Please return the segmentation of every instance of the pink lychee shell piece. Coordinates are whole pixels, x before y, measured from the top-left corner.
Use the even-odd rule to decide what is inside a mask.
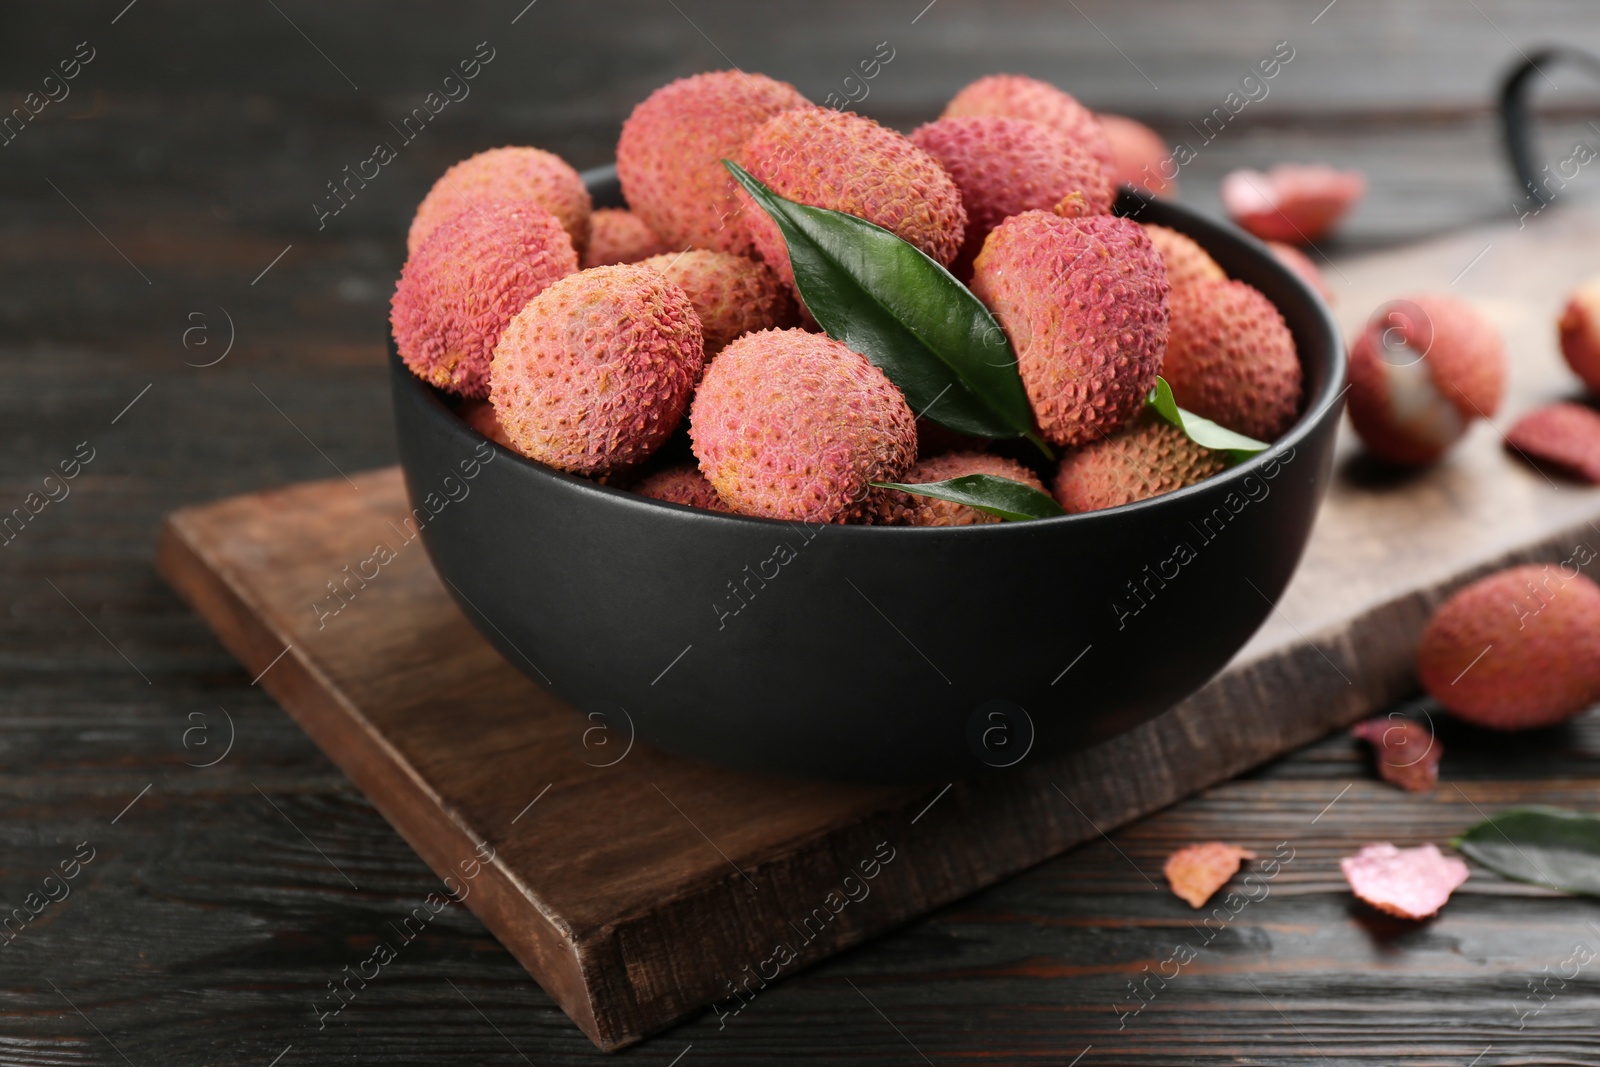
[[[1365,845],[1355,856],[1341,858],[1341,869],[1356,896],[1380,911],[1406,919],[1425,919],[1437,913],[1454,891],[1468,879],[1469,871],[1465,862],[1456,857],[1443,855],[1432,843],[1401,850],[1389,842]]]

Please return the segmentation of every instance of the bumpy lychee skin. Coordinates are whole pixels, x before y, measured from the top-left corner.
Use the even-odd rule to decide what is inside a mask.
[[[452,165],[435,183],[417,209],[407,237],[408,254],[414,254],[428,236],[447,218],[488,201],[529,199],[555,216],[569,235],[576,250],[582,255],[590,237],[591,197],[577,172],[556,154],[530,147],[502,147],[482,152]]]
[[[1582,403],[1562,402],[1537,409],[1521,417],[1504,435],[1507,449],[1531,461],[1549,466],[1594,484],[1600,484],[1600,413]]]
[[[873,481],[898,481],[916,460],[915,419],[901,392],[867,358],[824,336],[796,329],[764,331],[743,336],[726,347],[710,364],[692,402],[690,434],[695,455],[718,495],[740,513],[789,520],[840,522],[858,517],[867,507]]]
[[[793,86],[758,74],[721,70],[677,80],[655,91],[635,108],[623,127],[617,150],[617,167],[624,194],[633,211],[667,244],[667,250],[695,247],[742,253],[747,250],[745,227],[739,221],[735,182],[720,161],[733,155],[759,125],[780,112],[810,104]]]
[[[1247,169],[1234,171],[1225,176],[1219,190],[1225,208],[1240,226],[1260,239],[1296,243],[1313,243],[1327,234],[1365,193],[1367,182],[1359,171],[1339,171],[1325,165],[1278,164],[1265,173]]]
[[[655,271],[638,265],[613,265],[580,272],[553,285],[529,303],[507,327],[494,354],[491,397],[497,418],[515,447],[526,456],[562,470],[600,476],[637,464],[668,438],[681,421],[694,386],[703,369],[703,344],[698,321],[687,295]]]
[[[893,490],[883,490],[874,496],[872,522],[883,525],[939,526],[962,526],[1000,522],[1000,518],[969,506]],[[897,480],[907,484],[935,482],[975,474],[985,474],[1020,482],[1045,493],[1045,486],[1030,469],[1013,459],[985,452],[952,452],[921,460],[903,477]]]
[[[1586,282],[1572,293],[1559,322],[1559,335],[1561,350],[1570,367],[1592,392],[1600,392],[1600,277]]]
[[[1479,725],[1504,730],[1539,728],[1563,721],[1600,699],[1600,587],[1569,564],[1523,565],[1493,574],[1460,590],[1440,607],[1424,631],[1417,653],[1417,675],[1430,694],[1454,714]]]
[[[1148,222],[1144,228],[1150,240],[1160,254],[1164,263],[1170,288],[1175,290],[1197,280],[1226,281],[1228,275],[1197,242],[1176,230]]]
[[[1151,194],[1161,196],[1175,195],[1177,191],[1176,168],[1171,151],[1158,133],[1145,124],[1124,116],[1099,112],[1096,116],[1110,146],[1112,175],[1115,182]],[[1170,170],[1174,177],[1168,177],[1165,172]]]
[[[1147,409],[1118,432],[1063,455],[1053,485],[1055,500],[1069,513],[1088,512],[1132,503],[1193,485],[1226,469],[1226,454],[1200,447],[1174,426]]]
[[[1399,465],[1419,466],[1437,461],[1462,437],[1473,420],[1494,415],[1506,387],[1507,367],[1502,339],[1493,324],[1468,304],[1443,295],[1419,295],[1389,303],[1375,313],[1350,348],[1348,408],[1352,423],[1368,450],[1377,458]]]
[[[732,510],[718,495],[714,488],[694,464],[682,463],[657,471],[639,482],[632,490],[641,495],[655,499],[713,511],[728,512]]]
[[[1016,351],[1019,371],[1042,434],[1059,447],[1083,444],[1112,434],[1140,409],[1160,370],[1168,332],[1167,280],[1162,259],[1138,223],[1108,215],[1069,219],[1035,210],[1008,219],[992,232],[974,264],[973,292],[995,313]]]
[[[1292,425],[1299,411],[1302,392],[1302,371],[1292,336],[1280,312],[1263,294],[1243,282],[1200,280],[1172,292],[1171,333],[1162,370],[1179,406],[1236,431],[1266,442],[1274,440]]]
[[[596,209],[592,214],[589,244],[581,258],[582,268],[638,262],[669,250],[665,242],[658,236],[633,212],[623,209]]]
[[[954,179],[968,217],[963,245],[951,268],[959,276],[970,276],[970,265],[988,234],[1004,219],[1029,210],[1050,210],[1071,192],[1083,194],[1087,214],[1108,214],[1115,192],[1108,169],[1089,150],[1041,124],[1027,120],[992,116],[940,118],[913,131],[911,141],[935,158]]]
[[[967,218],[957,186],[938,161],[901,134],[858,115],[814,107],[786,111],[762,124],[739,150],[735,161],[779,195],[803,204],[832,209],[862,218],[889,230],[946,266],[951,263],[962,246]],[[757,255],[791,285],[794,281],[786,246],[778,226],[741,188],[742,220]]]
[[[715,251],[692,251],[659,255],[642,261],[642,265],[655,269],[683,289],[694,306],[701,325],[708,359],[737,337],[765,329],[798,326],[800,317],[790,289],[765,265],[745,257]]]
[[[1021,75],[992,75],[978,79],[964,88],[946,105],[941,117],[988,115],[1027,119],[1049,126],[1073,141],[1085,147],[1109,168],[1115,166],[1111,146],[1099,121],[1094,114],[1069,94],[1045,82]]]
[[[399,353],[414,374],[433,385],[470,398],[482,398],[489,392],[489,369],[494,349],[506,324],[546,287],[577,270],[577,258],[568,234],[553,215],[529,201],[489,201],[443,222],[406,262],[391,302],[391,327]]]

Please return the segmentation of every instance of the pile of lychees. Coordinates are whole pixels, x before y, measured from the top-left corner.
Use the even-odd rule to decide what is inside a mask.
[[[1229,277],[1195,242],[1175,231],[1114,216],[1113,149],[1098,119],[1065,91],[1022,76],[986,76],[957,93],[940,118],[905,136],[864,117],[814,106],[791,86],[760,75],[733,71],[699,74],[662,87],[637,106],[623,127],[615,159],[628,210],[594,210],[578,174],[558,157],[534,148],[496,148],[454,165],[420,205],[408,239],[410,253],[391,305],[398,352],[418,377],[463,399],[467,421],[533,460],[664,500],[720,511],[793,520],[942,526],[999,520],[972,507],[874,486],[989,474],[1050,492],[1069,513],[1112,507],[1180,488],[1217,473],[1227,462],[1145,407],[1160,373],[1183,408],[1247,436],[1269,441],[1290,428],[1301,406],[1301,366],[1283,317],[1259,291]],[[797,286],[783,231],[730,174],[728,159],[783,199],[867,219],[948,268],[992,313],[1008,338],[1039,436],[1061,456],[1048,470],[1023,451],[935,426],[869,358],[819,331]],[[672,462],[669,444],[686,425],[691,462]]]

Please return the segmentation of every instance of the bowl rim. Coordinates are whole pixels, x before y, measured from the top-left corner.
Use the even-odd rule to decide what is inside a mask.
[[[1091,511],[1031,520],[938,527],[821,523],[719,512],[652,498],[550,467],[485,437],[447,406],[436,389],[412,374],[401,360],[391,332],[388,342],[393,367],[463,436],[488,442],[533,476],[548,479],[617,506],[661,514],[664,507],[684,520],[706,524],[762,524],[772,527],[800,524],[839,531],[829,536],[862,537],[1006,537],[1121,520],[1157,508],[1177,505],[1196,497],[1243,486],[1246,479],[1292,455],[1327,419],[1334,417],[1347,389],[1347,357],[1341,331],[1328,304],[1310,285],[1279,261],[1266,244],[1230,223],[1205,216],[1193,208],[1167,199],[1157,200],[1123,186],[1113,212],[1135,220],[1147,207],[1156,206],[1159,214],[1173,216],[1184,225],[1175,228],[1207,247],[1208,240],[1241,245],[1262,263],[1267,272],[1306,299],[1315,313],[1312,323],[1328,345],[1328,366],[1321,385],[1289,430],[1260,453],[1198,483],[1132,503]],[[610,165],[581,172],[587,187],[615,181],[615,166]]]

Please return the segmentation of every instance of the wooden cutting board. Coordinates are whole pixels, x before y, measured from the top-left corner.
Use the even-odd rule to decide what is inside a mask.
[[[1600,490],[1552,479],[1505,453],[1496,429],[1480,424],[1445,464],[1405,477],[1376,470],[1347,449],[1301,570],[1268,623],[1220,676],[1168,713],[1100,747],[992,779],[931,789],[872,788],[743,776],[631,745],[626,724],[584,718],[554,700],[499,657],[455,609],[417,542],[406,544],[394,523],[407,509],[397,468],[238,497],[172,514],[158,550],[161,572],[207,619],[225,643],[601,1049],[617,1049],[708,1005],[731,1017],[766,986],[820,959],[1318,737],[1412,691],[1411,649],[1432,607],[1462,581],[1515,559],[1566,559],[1580,543],[1600,550]],[[1593,269],[1600,211],[1550,210],[1522,231],[1510,224],[1327,269],[1347,331],[1387,299],[1423,289],[1454,292],[1483,308],[1505,334],[1513,363],[1512,392],[1495,425],[1576,390],[1555,349],[1553,324],[1566,290]],[[330,584],[363,570],[381,542],[396,553],[336,614],[328,614]]]

